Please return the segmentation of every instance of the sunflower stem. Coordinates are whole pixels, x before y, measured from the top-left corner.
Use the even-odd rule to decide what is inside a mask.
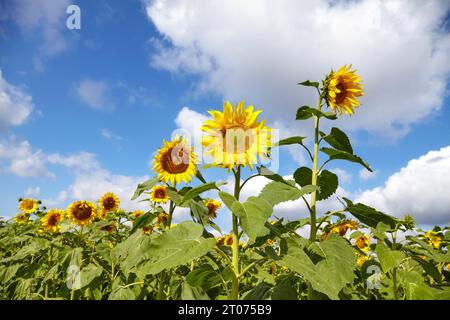
[[[239,273],[240,275],[239,268],[239,238],[238,221],[238,217],[232,212],[232,225],[233,229],[232,234],[233,241],[232,246],[232,263],[233,267],[234,275],[232,282],[231,299],[234,300],[239,300]],[[241,172],[238,164],[235,174],[235,183],[234,196],[238,202],[239,201],[240,189],[240,176]]]
[[[313,186],[317,186],[318,168],[318,161],[319,139],[319,117],[314,115],[315,121],[314,149],[313,165],[312,174],[312,181],[311,183]],[[316,225],[316,210],[317,194],[317,190],[312,192],[311,199],[310,224],[311,222],[310,237],[310,241],[315,243],[317,230]],[[321,106],[322,98],[319,94],[319,99],[318,101],[317,108],[320,112]]]

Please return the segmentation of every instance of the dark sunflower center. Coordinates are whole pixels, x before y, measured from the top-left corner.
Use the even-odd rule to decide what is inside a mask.
[[[58,223],[58,217],[56,215],[52,215],[49,219],[48,221],[49,225],[54,226],[56,226]]]
[[[208,204],[207,206],[209,213],[210,216],[215,214],[215,213],[217,209],[216,205],[215,205],[212,203]]]
[[[244,126],[240,125],[236,125],[225,129],[221,130],[223,138],[223,151],[230,154],[241,154],[249,150],[253,144],[255,139],[254,135],[253,130]]]
[[[154,194],[155,198],[160,199],[164,199],[166,196],[166,192],[162,189],[157,189]]]
[[[83,206],[79,205],[74,209],[73,214],[78,220],[85,220],[89,219],[92,215],[92,209],[88,206]]]
[[[182,146],[175,146],[167,151],[162,158],[162,166],[164,170],[172,174],[184,173],[188,169],[190,160],[188,151]]]
[[[336,99],[335,97],[336,104],[340,104],[343,103],[347,95],[346,87],[341,78],[336,86],[336,88],[340,90],[340,92],[336,94]]]
[[[105,210],[111,210],[115,207],[116,203],[114,199],[112,198],[108,198],[103,201],[103,205]]]

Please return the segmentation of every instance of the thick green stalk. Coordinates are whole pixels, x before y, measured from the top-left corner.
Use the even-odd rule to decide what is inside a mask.
[[[232,213],[232,229],[233,227],[232,236],[233,241],[232,246],[232,264],[235,277],[234,277],[232,282],[231,299],[234,300],[239,300],[239,238],[238,221],[238,217]],[[235,175],[235,184],[234,197],[239,201],[240,187],[240,166],[238,166]]]
[[[314,186],[317,186],[318,168],[318,162],[319,140],[319,117],[315,116],[315,123],[314,146],[313,163],[312,176],[312,180],[311,184]],[[314,191],[311,196],[311,218],[310,241],[315,243],[317,230],[316,223],[316,209],[317,195],[317,191]],[[322,99],[320,96],[319,99],[317,109],[320,110],[321,108],[321,103]]]
[[[158,292],[157,299],[161,300],[165,299],[164,294],[164,288],[165,290],[167,280],[169,280],[167,277],[167,273],[164,269],[161,273],[161,277],[160,279]],[[175,206],[172,200],[170,200],[169,211],[166,229],[170,229],[172,221],[173,214],[175,207]]]

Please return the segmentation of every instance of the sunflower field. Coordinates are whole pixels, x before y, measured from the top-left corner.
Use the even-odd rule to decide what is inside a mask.
[[[371,166],[356,154],[347,135],[335,126],[328,132],[321,131],[319,124],[353,114],[360,105],[358,98],[364,94],[361,77],[349,66],[331,71],[321,82],[306,81],[299,83],[303,89],[317,91],[317,106],[301,106],[295,113],[296,121],[312,122],[314,130],[307,145],[306,138],[299,135],[273,142],[272,130],[260,116],[261,110],[239,103],[224,102],[223,109],[209,111],[211,118],[203,123],[203,151],[210,159],[209,163],[201,163],[199,155],[182,135],[165,142],[153,158],[154,177],[138,185],[131,200],[145,201],[148,210],[129,212],[120,208],[121,199],[107,189],[97,202],[81,200],[73,202],[66,208],[48,208],[39,199],[19,198],[19,213],[11,220],[0,219],[0,300],[188,300],[267,300],[369,300],[450,299],[450,227],[437,226],[429,231],[420,230],[411,216],[399,218],[346,198],[341,199],[342,209],[331,212],[318,212],[317,203],[334,195],[339,185],[338,176],[325,168],[332,161],[347,161],[371,171]],[[272,149],[295,146],[309,158],[311,165],[298,168],[289,180],[259,163],[261,159],[270,159]],[[274,207],[279,203],[303,199],[307,211],[298,213],[298,219],[287,221],[274,217]],[[206,181],[201,171],[220,167],[233,181],[232,192],[227,192],[223,182]],[[268,181],[261,192],[242,201],[239,196],[249,180],[262,176]],[[214,221],[220,208],[229,210],[232,228],[229,234],[223,232]],[[188,222],[173,223],[172,218],[176,208],[188,208],[191,218]],[[307,227],[310,235],[303,238],[297,230]],[[204,193],[216,191],[217,199],[206,198]]]

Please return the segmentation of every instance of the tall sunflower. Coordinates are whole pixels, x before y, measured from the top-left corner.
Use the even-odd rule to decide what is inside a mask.
[[[325,81],[325,91],[327,104],[331,107],[334,112],[338,111],[341,115],[343,110],[347,114],[353,115],[355,108],[359,107],[360,103],[357,98],[364,95],[364,94],[360,76],[356,74],[356,70],[351,70],[351,65],[345,65],[336,72],[332,71],[327,77]]]
[[[106,192],[99,200],[100,207],[102,211],[102,212],[106,213],[114,211],[118,209],[120,204],[120,202],[119,198],[115,194],[111,192]]]
[[[47,212],[47,213],[41,220],[41,225],[42,229],[51,232],[57,232],[61,229],[60,223],[65,215],[65,214],[64,210],[58,209],[52,209]]]
[[[265,125],[265,120],[257,121],[258,115],[263,111],[259,110],[254,111],[253,105],[245,108],[243,100],[237,105],[232,106],[230,102],[226,101],[223,106],[223,112],[219,111],[208,111],[214,119],[205,121],[201,128],[205,135],[202,140],[202,145],[206,148],[205,153],[211,156],[214,165],[228,168],[229,171],[236,165],[248,166],[252,169],[254,164],[256,164],[258,156],[264,159],[268,155],[271,144],[271,129]]]
[[[29,198],[24,198],[26,199],[22,199],[19,204],[19,209],[24,213],[29,214],[34,212],[38,210],[38,206],[39,202],[36,200]]]
[[[32,220],[30,216],[30,214],[26,213],[18,213],[13,219],[15,223],[20,224],[28,224],[32,222]]]
[[[169,199],[169,197],[167,191],[167,187],[164,185],[158,185],[153,187],[150,193],[150,198],[152,202],[161,203],[166,203]]]
[[[98,213],[98,209],[96,205],[89,201],[80,200],[82,201],[77,201],[70,204],[67,210],[68,215],[73,222],[80,226],[86,225],[90,223],[97,217]]]
[[[176,182],[178,184],[182,182],[188,183],[197,172],[196,161],[196,156],[191,147],[187,145],[185,139],[180,137],[176,137],[170,142],[164,140],[164,144],[162,148],[159,149],[154,159],[154,163],[153,168],[157,173],[161,181],[166,183],[170,182],[173,186]]]

